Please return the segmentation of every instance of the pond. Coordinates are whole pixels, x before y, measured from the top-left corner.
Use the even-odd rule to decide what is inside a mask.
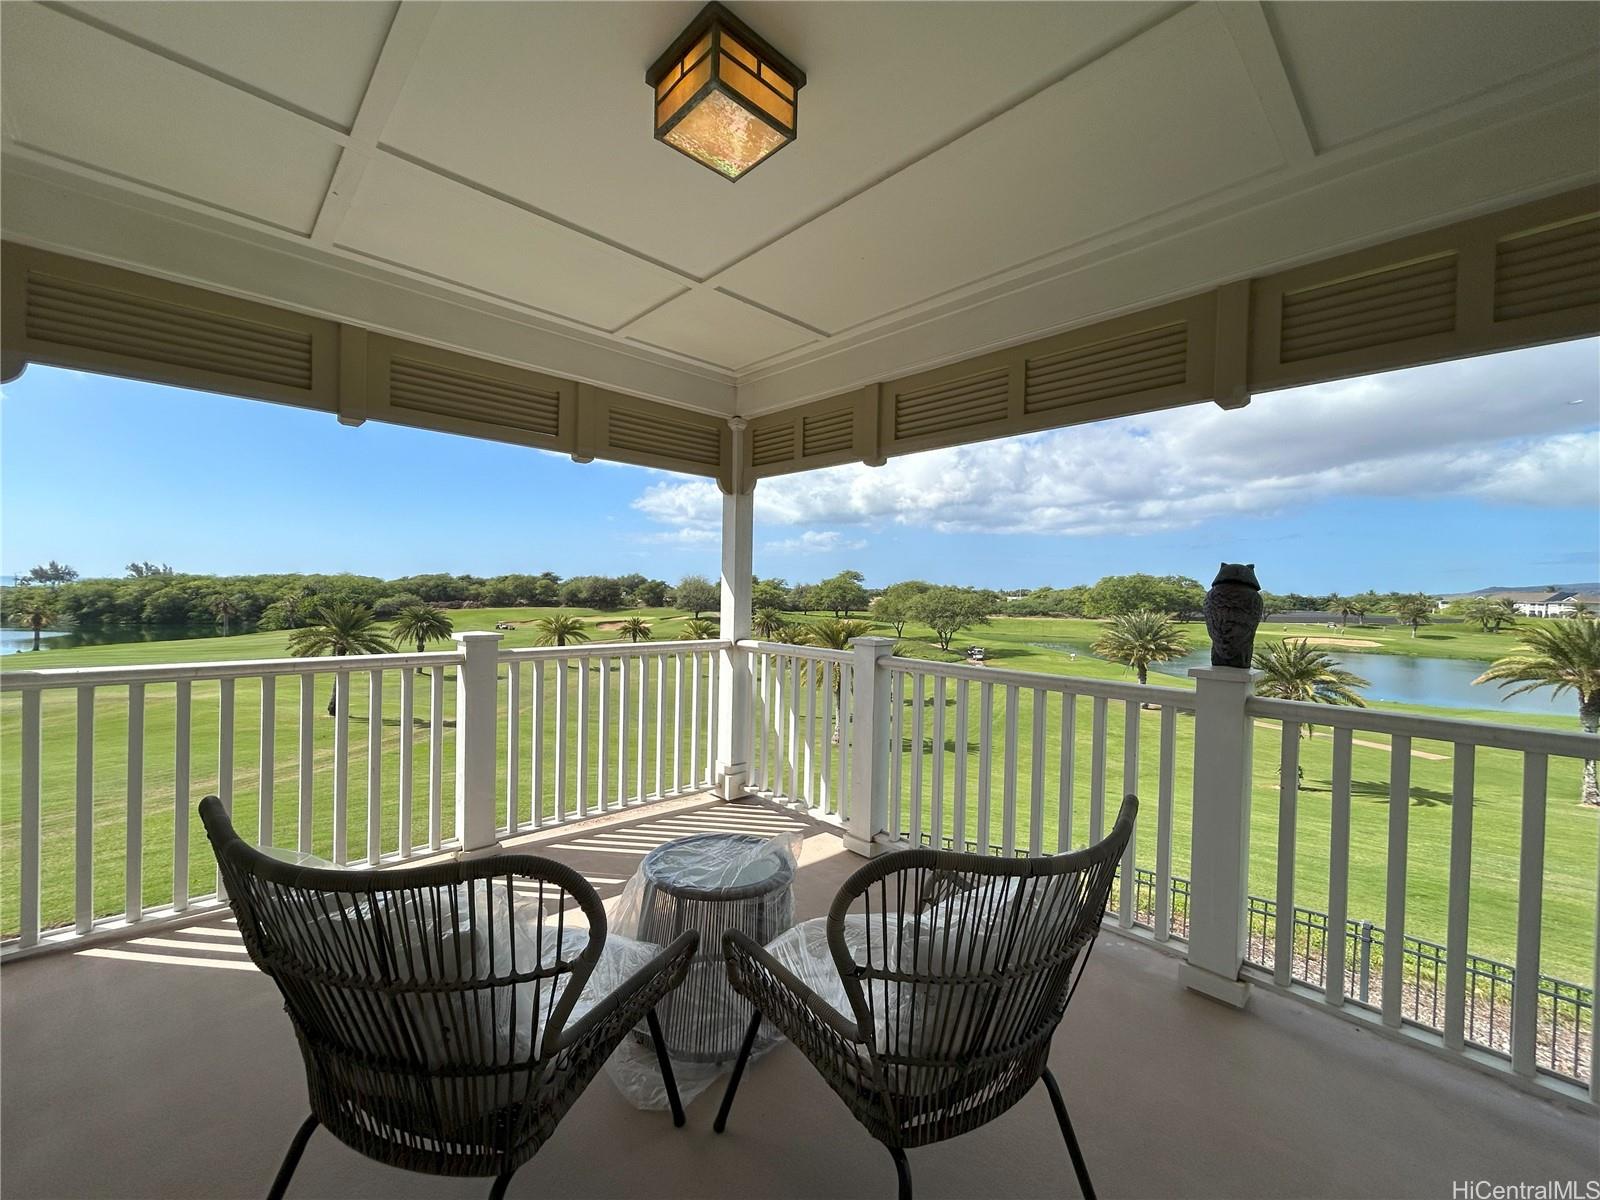
[[[1369,680],[1371,685],[1362,692],[1365,699],[1450,708],[1498,709],[1523,713],[1569,715],[1576,717],[1576,699],[1569,694],[1554,698],[1548,689],[1507,699],[1497,686],[1471,683],[1491,664],[1485,660],[1430,658],[1342,651],[1335,647],[1327,650],[1343,668]],[[1152,668],[1152,672],[1183,678],[1191,667],[1209,665],[1209,649],[1201,649],[1180,659]],[[1087,655],[1086,646],[1047,642],[1040,647]]]
[[[40,637],[41,651],[55,648],[68,649],[89,646],[128,643],[139,643],[219,636],[221,630],[205,627],[110,627],[101,629],[43,630]],[[34,633],[29,629],[0,628],[0,656],[21,652],[33,652]]]

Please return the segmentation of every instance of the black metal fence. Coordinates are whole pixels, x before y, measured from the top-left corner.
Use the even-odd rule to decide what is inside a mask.
[[[1595,994],[1589,986],[1543,974],[1538,977],[1537,1063],[1545,1071],[1586,1084],[1589,1078],[1589,1048],[1594,1034]],[[1514,965],[1469,953],[1465,965],[1464,1038],[1475,1046],[1509,1058],[1512,997],[1515,984]],[[1418,1025],[1442,1032],[1446,999],[1446,946],[1408,934],[1403,941],[1401,1017]],[[1377,1010],[1382,1004],[1385,940],[1383,926],[1354,919],[1346,921],[1344,994],[1351,1001]],[[1290,974],[1294,980],[1319,988],[1325,987],[1329,916],[1320,910],[1294,906]],[[1277,907],[1275,899],[1251,895],[1247,900],[1247,962],[1267,970],[1275,968]],[[1137,868],[1133,886],[1134,924],[1154,930],[1156,882],[1154,871]],[[1172,937],[1187,938],[1190,888],[1189,879],[1174,875],[1170,882],[1169,931]],[[1121,873],[1119,868],[1109,908],[1120,915]],[[978,845],[969,839],[960,849],[977,853]],[[951,838],[944,838],[944,848],[955,848]],[[988,852],[999,855],[1002,847],[993,845]]]

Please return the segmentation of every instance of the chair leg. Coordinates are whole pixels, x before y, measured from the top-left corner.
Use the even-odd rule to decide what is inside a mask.
[[[310,1137],[320,1122],[314,1114],[307,1117],[298,1129],[293,1138],[268,1193],[268,1200],[282,1200]]]
[[[488,1200],[502,1200],[509,1184],[517,1169],[513,1168],[496,1177],[488,1195]]]
[[[898,1188],[898,1200],[912,1200],[912,1183],[909,1163],[903,1150],[895,1147],[889,1147],[889,1151],[894,1160],[897,1172]]]
[[[647,1014],[647,1023],[668,1097],[675,1127],[682,1127],[685,1123],[685,1116],[676,1084],[675,1077],[656,1012],[653,1007]]]
[[[714,1130],[718,1133],[724,1132],[732,1103],[760,1027],[762,1016],[760,1010],[754,1010],[737,1059],[714,1123]]]
[[[1095,1192],[1085,1162],[1058,1085],[1051,1071],[1047,1066],[1041,1074],[1048,1091],[1083,1195],[1086,1200],[1095,1200]]]

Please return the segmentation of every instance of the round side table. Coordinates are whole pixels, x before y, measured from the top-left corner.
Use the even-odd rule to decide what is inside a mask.
[[[732,990],[726,976],[722,934],[736,928],[764,945],[793,924],[793,864],[777,850],[752,858],[730,877],[727,863],[731,857],[757,850],[769,840],[756,834],[704,833],[666,842],[648,853],[641,867],[644,884],[639,930],[640,939],[664,945],[686,929],[700,929],[699,948],[683,984],[657,1005],[669,1053],[687,1062],[714,1063],[735,1059],[753,1008]]]

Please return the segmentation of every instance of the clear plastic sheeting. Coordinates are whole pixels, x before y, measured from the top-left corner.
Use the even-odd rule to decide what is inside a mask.
[[[753,1009],[726,984],[721,935],[727,929],[739,927],[763,944],[792,923],[792,882],[804,835],[798,832],[772,838],[737,834],[697,835],[666,843],[650,853],[626,885],[610,922],[615,935],[668,942],[688,927],[701,930],[701,943],[684,985],[658,1007],[681,1102],[688,1104],[732,1066]],[[607,1064],[607,1073],[626,1099],[641,1109],[665,1109],[669,1102],[649,1034],[640,1029],[622,1043]],[[766,1023],[752,1053],[759,1056],[782,1038]]]

